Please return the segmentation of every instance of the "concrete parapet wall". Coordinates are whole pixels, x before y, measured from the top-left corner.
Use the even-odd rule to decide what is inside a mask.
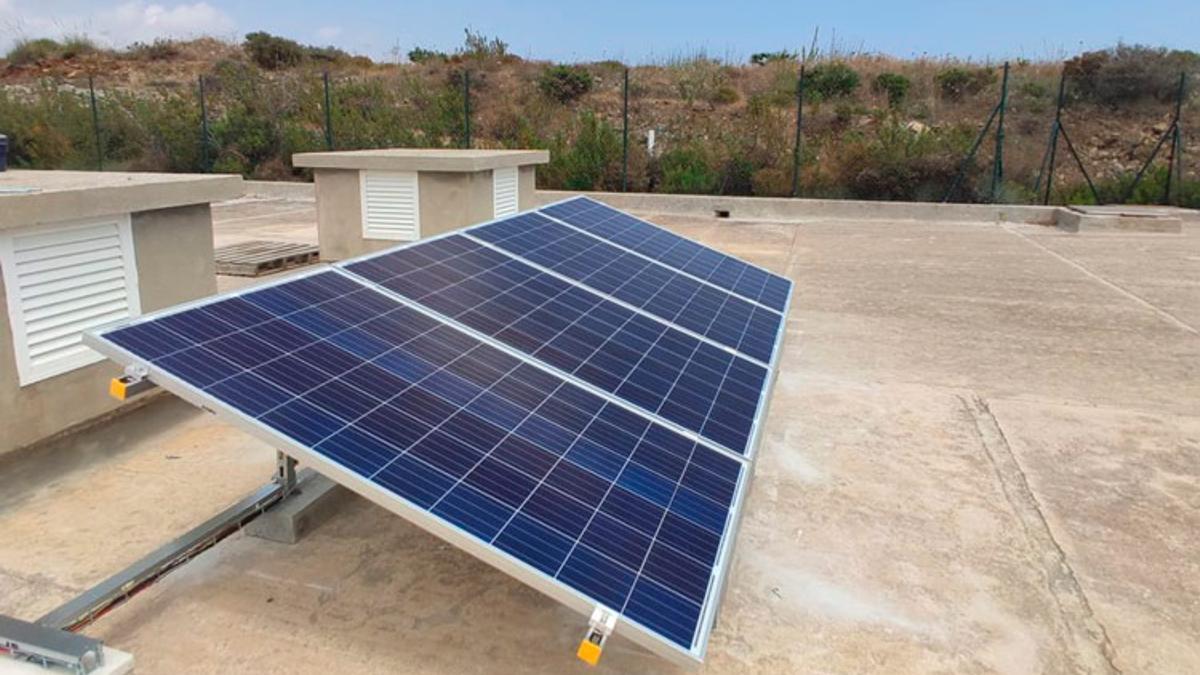
[[[1025,205],[1003,205],[947,204],[912,202],[889,202],[696,195],[675,195],[639,193],[583,192],[539,190],[536,195],[541,205],[584,193],[619,209],[712,217],[717,210],[728,211],[730,218],[745,220],[801,220],[834,219],[901,221],[1010,222],[1055,226],[1060,208]]]

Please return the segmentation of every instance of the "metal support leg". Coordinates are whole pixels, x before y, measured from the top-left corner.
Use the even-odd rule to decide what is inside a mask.
[[[282,489],[282,497],[285,498],[291,494],[295,489],[296,485],[296,469],[297,461],[281,451],[277,451],[277,466],[276,470],[275,481]]]

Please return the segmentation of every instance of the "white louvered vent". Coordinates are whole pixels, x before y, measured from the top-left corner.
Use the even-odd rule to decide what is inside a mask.
[[[498,168],[493,170],[493,191],[494,213],[495,218],[517,213],[519,209],[518,192],[518,170],[515,166],[507,168]]]
[[[33,228],[0,236],[0,256],[20,382],[24,386],[102,360],[102,356],[81,344],[81,336],[84,331],[139,314],[140,310],[130,219],[127,215]]]
[[[362,192],[363,236],[369,239],[379,239],[411,241],[420,238],[418,178],[416,172],[362,171],[359,177]]]

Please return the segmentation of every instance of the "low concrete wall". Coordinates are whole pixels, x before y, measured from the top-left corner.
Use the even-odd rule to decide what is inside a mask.
[[[619,209],[712,217],[717,209],[728,211],[730,218],[748,220],[814,220],[818,219],[947,221],[956,222],[1012,222],[1051,225],[1056,224],[1058,206],[944,204],[912,202],[878,202],[868,201],[691,195],[675,195],[640,193],[583,192],[539,190],[536,194],[539,206],[583,193]]]
[[[120,375],[122,369],[108,360],[21,387],[13,354],[13,338],[6,303],[0,301],[0,454],[39,442],[113,412],[122,404],[107,395],[110,378]],[[131,219],[142,312],[146,313],[214,293],[216,289],[210,208],[206,204],[132,213]],[[0,299],[5,291],[0,278]]]
[[[617,208],[712,217],[716,209],[729,210],[731,218],[751,220],[809,220],[820,219],[952,221],[957,222],[1012,222],[1045,225],[1058,224],[1065,209],[1053,206],[954,204],[915,202],[893,202],[696,195],[674,195],[646,193],[581,192],[552,190],[533,190],[534,167],[523,167],[520,176],[520,209],[526,210],[581,194],[591,196]],[[246,195],[265,198],[316,199],[313,184],[260,181],[245,181]]]

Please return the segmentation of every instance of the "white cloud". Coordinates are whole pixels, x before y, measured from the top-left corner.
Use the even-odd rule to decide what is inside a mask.
[[[319,27],[315,34],[320,41],[327,42],[334,40],[344,32],[342,26],[330,25]]]
[[[236,27],[231,17],[222,10],[203,0],[196,2],[153,2],[145,0],[129,0],[105,5],[100,3],[48,2],[41,0],[0,0],[0,47],[6,47],[18,39],[42,37],[58,38],[65,34],[83,33],[103,44],[119,47],[138,41],[146,42],[162,37],[187,38],[231,33]]]
[[[169,5],[132,0],[110,9],[99,10],[95,15],[95,21],[99,34],[113,44],[119,46],[138,41],[145,41],[160,37],[193,37],[231,32],[235,23],[226,13],[206,2],[184,3]]]

